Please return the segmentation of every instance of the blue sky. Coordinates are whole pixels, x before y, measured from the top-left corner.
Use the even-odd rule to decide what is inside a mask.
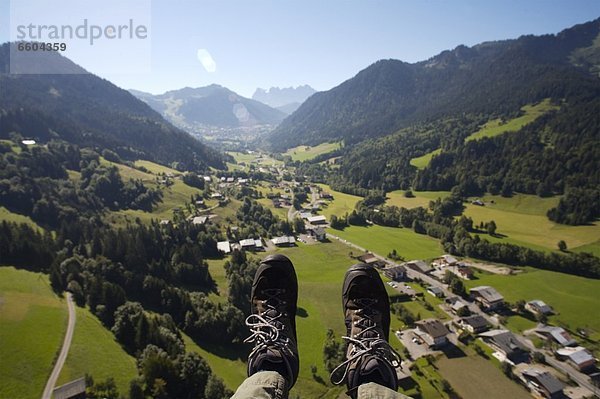
[[[524,34],[556,33],[567,27],[600,17],[600,0],[549,0],[505,1],[463,0],[457,1],[341,0],[240,0],[188,1],[146,0],[152,3],[149,12],[151,21],[149,41],[151,52],[140,72],[133,73],[127,66],[127,50],[116,48],[110,53],[92,57],[73,57],[82,66],[122,87],[158,93],[187,86],[196,87],[216,83],[250,97],[257,87],[310,85],[319,90],[327,90],[341,83],[378,59],[393,58],[411,62],[424,60],[442,51],[463,44],[470,46],[484,41],[514,38]],[[0,40],[6,42],[12,32],[8,26],[8,0],[0,0]],[[93,7],[105,2],[89,2],[86,17],[93,16]],[[129,73],[120,73],[106,70],[107,63],[117,67]],[[57,15],[70,13],[67,7],[55,7]],[[203,50],[204,66],[199,60],[197,52]],[[56,5],[61,1],[34,0]]]

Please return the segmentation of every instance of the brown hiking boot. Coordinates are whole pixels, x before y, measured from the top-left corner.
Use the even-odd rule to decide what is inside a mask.
[[[246,324],[250,329],[252,334],[244,342],[253,343],[254,347],[248,358],[248,376],[260,371],[276,371],[286,378],[288,389],[294,385],[297,379],[299,368],[299,359],[297,351],[297,341],[295,320],[298,288],[297,279],[293,265],[288,258],[279,254],[267,256],[262,262],[255,275],[251,295],[251,309],[252,313],[246,320]]]
[[[389,344],[390,309],[389,298],[378,272],[370,266],[365,264],[358,264],[351,267],[345,275],[342,298],[347,330],[347,336],[343,337],[348,343],[346,356],[347,360],[334,369],[331,375],[331,382],[337,385],[346,382],[351,397],[355,398],[358,386],[365,383],[373,382],[397,391],[398,385],[397,376],[395,368],[399,365],[400,359]]]

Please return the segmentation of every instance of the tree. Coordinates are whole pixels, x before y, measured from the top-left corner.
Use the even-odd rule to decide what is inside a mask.
[[[486,229],[489,235],[494,236],[496,232],[497,227],[495,222],[493,220],[486,224]]]
[[[560,251],[562,252],[566,252],[567,250],[567,245],[565,241],[564,240],[560,240],[557,245]]]

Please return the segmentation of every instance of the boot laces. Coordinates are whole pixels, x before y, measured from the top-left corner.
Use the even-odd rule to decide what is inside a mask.
[[[361,298],[353,301],[361,307],[354,313],[361,318],[353,322],[353,326],[357,326],[361,328],[359,332],[352,336],[342,336],[342,338],[348,342],[349,350],[346,360],[339,365],[331,372],[330,379],[334,385],[341,385],[346,379],[350,369],[355,360],[369,354],[383,360],[395,368],[400,364],[400,360],[399,356],[391,347],[385,337],[381,335],[381,330],[373,318],[379,313],[373,306],[377,303],[377,299],[367,298]],[[340,378],[334,378],[342,369],[344,371]]]
[[[290,347],[292,342],[285,332],[286,326],[282,319],[288,316],[286,312],[281,313],[280,309],[285,307],[286,302],[281,299],[281,294],[286,291],[282,289],[268,289],[261,292],[268,298],[262,300],[265,309],[262,312],[248,316],[244,322],[250,328],[251,335],[243,341],[246,343],[253,343],[254,347],[250,355],[250,358],[257,353],[267,349],[277,349],[283,354],[294,355]]]

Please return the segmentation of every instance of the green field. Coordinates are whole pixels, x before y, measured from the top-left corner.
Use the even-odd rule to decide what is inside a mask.
[[[0,206],[0,221],[5,221],[17,223],[19,224],[24,223],[29,225],[36,230],[41,232],[44,229],[34,222],[30,217],[12,212],[5,208]]]
[[[334,143],[323,143],[316,146],[305,146],[305,145],[292,148],[287,150],[283,155],[289,155],[295,161],[304,161],[312,159],[320,155],[328,153],[336,150],[342,147],[342,145],[339,141]]]
[[[391,206],[403,207],[409,209],[421,206],[427,209],[430,201],[440,198],[444,198],[450,195],[450,191],[412,191],[414,197],[408,198],[404,196],[405,190],[397,190],[386,193],[386,205]]]
[[[437,149],[433,151],[426,154],[422,156],[413,158],[410,160],[410,164],[418,169],[424,169],[429,163],[435,154],[436,155],[437,155],[441,153],[441,149]]]
[[[345,213],[350,213],[354,210],[356,203],[362,199],[362,197],[347,194],[332,190],[330,186],[323,184],[319,184],[317,185],[326,192],[328,192],[333,195],[334,200],[330,201],[328,206],[323,208],[321,213],[329,219],[331,215],[335,215],[339,217],[343,217]]]
[[[40,397],[53,366],[55,358],[60,350],[66,328],[68,314],[65,300],[58,297],[52,292],[46,275],[16,269],[12,267],[0,267],[0,398],[27,398]]]
[[[252,163],[261,166],[279,166],[283,164],[283,162],[275,159],[270,156],[266,154],[260,153],[251,153],[233,152],[226,152],[233,157],[238,164],[243,163],[247,166]],[[240,165],[232,164],[228,163],[234,169],[245,169]]]
[[[550,322],[557,325],[561,325],[572,331],[582,328],[588,330],[591,337],[596,341],[600,341],[600,318],[591,316],[597,313],[597,308],[600,301],[600,280],[591,279],[554,272],[530,268],[524,268],[522,273],[508,276],[504,275],[495,275],[477,272],[477,279],[464,282],[467,288],[482,285],[489,285],[495,288],[504,296],[506,300],[513,303],[519,300],[526,300],[541,299],[551,306],[557,314],[549,317]],[[511,325],[518,330],[528,325],[521,320],[514,320]]]
[[[550,111],[558,109],[558,107],[551,104],[549,99],[546,99],[537,104],[531,105],[526,105],[521,108],[523,115],[506,121],[499,119],[490,120],[485,124],[476,132],[467,137],[465,141],[477,140],[486,137],[492,137],[511,132],[516,132],[539,117]],[[433,156],[441,153],[441,148],[410,160],[410,164],[418,169],[423,169],[428,166]]]
[[[582,226],[571,226],[554,223],[546,217],[547,210],[556,205],[559,201],[559,197],[541,198],[531,195],[517,194],[510,198],[487,195],[482,198],[486,206],[467,204],[464,214],[472,218],[475,225],[494,220],[497,226],[497,233],[507,237],[485,237],[493,241],[508,242],[537,249],[556,250],[558,241],[564,239],[570,250],[584,245],[590,251],[598,251],[598,243],[600,239],[600,223]],[[492,199],[495,203],[491,205]]]
[[[436,257],[444,253],[438,241],[428,236],[415,233],[412,229],[387,227],[374,225],[369,227],[355,226],[348,227],[343,230],[337,230],[329,229],[328,232],[347,240],[379,255],[386,256],[395,248],[397,253],[407,260],[418,259],[427,259]]]
[[[152,162],[144,160],[138,160],[133,163],[137,167],[143,167],[147,169],[150,173],[155,174],[166,174],[170,173],[174,175],[180,175],[181,172],[171,168]]]
[[[57,382],[60,385],[89,374],[93,377],[95,382],[102,381],[112,376],[121,394],[127,394],[130,380],[137,376],[136,359],[127,354],[117,342],[111,332],[105,328],[97,318],[87,309],[76,307],[76,323],[72,343],[64,366]]]
[[[482,128],[468,137],[464,141],[477,140],[484,137],[492,137],[509,132],[516,132],[539,117],[550,111],[560,108],[551,104],[549,99],[546,99],[535,105],[526,105],[520,109],[525,113],[521,116],[504,122],[500,119],[496,119],[489,121],[481,127]]]
[[[502,374],[501,370],[493,365],[490,361],[484,359],[478,355],[472,354],[467,356],[452,358],[441,357],[436,364],[441,375],[446,379],[460,396],[465,399],[476,399],[480,398],[493,399],[503,399],[507,398],[516,399],[526,399],[532,397],[525,389]]]

